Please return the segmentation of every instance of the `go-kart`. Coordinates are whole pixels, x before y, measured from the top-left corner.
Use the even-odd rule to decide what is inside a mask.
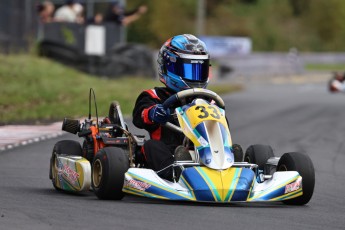
[[[345,92],[345,75],[339,72],[334,72],[332,77],[328,82],[328,89],[331,93],[344,92]]]
[[[140,149],[145,141],[144,137],[134,135],[129,132],[123,119],[119,105],[115,103],[111,103],[108,122],[91,121],[91,116],[82,124],[77,120],[64,119],[63,130],[80,135],[84,140],[83,148],[77,141],[67,140],[58,142],[54,147],[50,165],[50,177],[56,189],[76,192],[89,191],[91,186],[98,199],[122,199],[125,194],[130,194],[158,199],[224,203],[239,202],[280,201],[286,204],[301,205],[308,203],[312,196],[314,188],[315,176],[313,164],[308,155],[296,152],[285,153],[280,157],[275,157],[272,148],[267,145],[249,145],[244,155],[240,145],[233,145],[225,113],[225,105],[223,100],[214,92],[204,89],[195,88],[182,91],[177,93],[164,102],[163,107],[175,110],[173,116],[177,116],[179,123],[179,127],[167,121],[166,126],[185,135],[185,139],[181,146],[177,147],[175,153],[175,162],[169,166],[159,171],[154,171],[146,167],[139,157]],[[172,180],[167,180],[160,177],[160,173],[165,170],[171,170],[173,176]]]

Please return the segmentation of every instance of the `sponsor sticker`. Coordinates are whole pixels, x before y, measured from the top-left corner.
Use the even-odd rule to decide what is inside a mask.
[[[58,174],[62,174],[66,176],[71,182],[76,182],[78,179],[80,175],[72,169],[66,164],[64,164],[62,168],[59,168]]]
[[[288,193],[290,193],[299,189],[302,187],[302,183],[301,179],[298,179],[298,180],[292,183],[286,185],[285,188],[285,194]]]
[[[124,184],[125,188],[126,186],[129,187],[134,188],[140,190],[140,191],[144,191],[151,187],[151,185],[147,183],[133,179],[129,179],[131,180],[126,180]]]
[[[201,135],[198,139],[198,142],[204,147],[208,145],[208,143]]]

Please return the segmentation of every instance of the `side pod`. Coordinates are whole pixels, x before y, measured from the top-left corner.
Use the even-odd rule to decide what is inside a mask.
[[[79,156],[63,155],[56,155],[52,163],[53,183],[57,189],[60,189],[65,191],[76,192],[86,191],[90,189],[91,183],[91,166],[88,160],[84,158]]]

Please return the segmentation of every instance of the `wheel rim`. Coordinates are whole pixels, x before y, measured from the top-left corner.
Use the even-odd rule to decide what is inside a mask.
[[[99,186],[101,182],[102,176],[102,165],[100,160],[98,158],[93,164],[92,177],[94,186],[96,187],[100,187]]]

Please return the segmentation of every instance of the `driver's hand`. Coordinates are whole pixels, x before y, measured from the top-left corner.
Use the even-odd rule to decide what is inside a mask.
[[[152,122],[157,123],[158,123],[162,124],[167,122],[169,118],[170,114],[170,110],[168,109],[164,109],[163,105],[162,104],[158,104],[156,105],[150,109],[149,114],[149,118]]]

